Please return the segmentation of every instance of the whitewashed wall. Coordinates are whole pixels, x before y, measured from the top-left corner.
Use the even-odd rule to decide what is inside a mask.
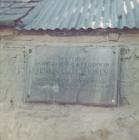
[[[118,139],[127,140],[139,140],[139,71],[139,33],[124,33],[120,35],[114,34],[97,35],[87,36],[70,36],[68,37],[43,35],[24,35],[15,31],[2,29],[0,33],[0,140],[69,140],[120,140]],[[112,108],[90,107],[77,105],[75,106],[70,105],[62,106],[57,105],[37,104],[28,104],[23,101],[24,90],[24,77],[25,75],[24,70],[24,66],[25,62],[24,57],[25,47],[30,46],[39,46],[41,45],[76,45],[74,46],[80,45],[85,46],[89,45],[100,46],[118,46],[122,48],[121,54],[121,93],[124,100],[122,105],[117,108]]]

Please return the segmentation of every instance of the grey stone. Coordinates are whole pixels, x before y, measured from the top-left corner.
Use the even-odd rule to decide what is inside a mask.
[[[135,49],[135,57],[138,58],[139,58],[139,50],[137,49]]]
[[[124,59],[130,59],[132,56],[132,52],[130,48],[126,47],[121,48],[123,47],[121,45],[120,53],[122,61]]]
[[[118,73],[119,49],[115,47],[73,47],[34,47],[33,49],[29,48],[27,49],[26,58],[27,65],[26,66],[26,93],[25,97],[26,101],[31,102],[48,102],[55,103],[53,102],[62,103],[82,104],[109,105],[117,105],[117,94],[118,88],[117,90]]]

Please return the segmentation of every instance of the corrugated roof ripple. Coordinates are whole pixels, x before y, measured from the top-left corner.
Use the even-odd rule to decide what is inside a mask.
[[[121,29],[125,27],[132,28],[139,28],[139,0],[43,0],[40,4],[36,5],[38,6],[32,10],[22,21],[24,25],[24,28],[28,30],[35,29],[35,30],[42,29],[44,30],[49,29],[53,30],[58,29],[68,29],[66,30],[74,29],[78,30],[79,29],[85,29],[92,28],[90,29],[105,28],[117,28]]]

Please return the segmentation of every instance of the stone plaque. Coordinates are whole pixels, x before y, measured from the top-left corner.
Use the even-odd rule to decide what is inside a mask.
[[[25,100],[29,102],[36,102],[59,103],[82,104],[91,105],[116,105],[117,103],[118,92],[117,88],[118,74],[119,49],[115,47],[51,47],[45,46],[47,47],[41,47],[27,48],[26,54],[26,91]]]

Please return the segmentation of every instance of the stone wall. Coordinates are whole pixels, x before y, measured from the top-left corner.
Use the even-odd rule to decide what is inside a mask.
[[[1,29],[0,32],[0,140],[47,140],[45,139],[52,140],[99,140],[138,140],[139,138],[139,102],[138,104],[139,96],[139,32],[129,32],[117,34],[108,33],[97,35],[65,36],[52,36],[45,34],[34,34],[22,33],[9,29]],[[123,104],[116,108],[111,108],[91,107],[76,105],[51,105],[40,103],[41,104],[25,103],[24,98],[25,68],[25,47],[32,46],[32,47],[43,46],[52,45],[84,46],[90,45],[97,46],[110,46],[117,46],[121,48],[121,71],[120,90],[123,100]]]

